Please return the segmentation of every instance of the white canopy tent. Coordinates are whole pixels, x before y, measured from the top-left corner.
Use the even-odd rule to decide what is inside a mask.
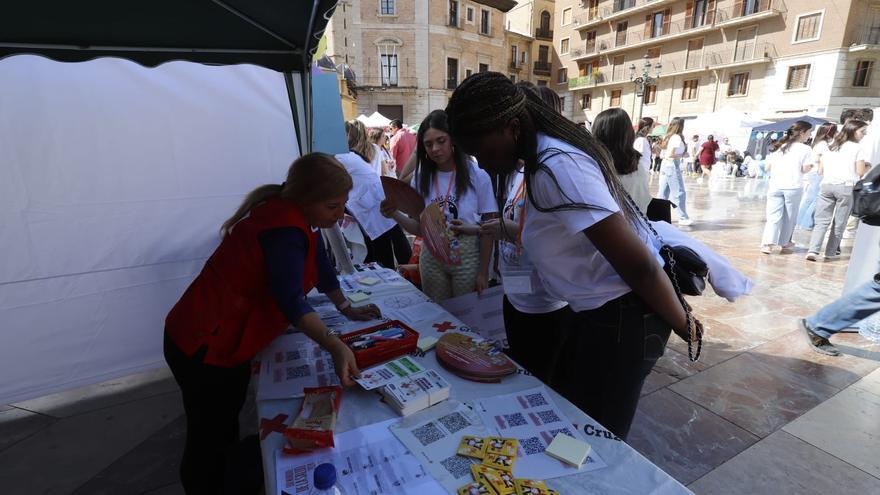
[[[360,121],[367,127],[370,128],[382,128],[386,127],[390,124],[391,120],[385,117],[377,111],[369,116],[364,116],[363,114],[356,119]]]
[[[50,0],[46,2],[11,4],[0,19],[0,202],[0,340],[0,405],[163,365],[162,332],[165,316],[219,241],[219,224],[235,210],[245,193],[261,183],[281,183],[292,160],[312,147],[311,77],[307,65],[336,0],[283,4],[268,1],[196,0],[182,3],[160,0],[131,9],[109,0],[97,0],[84,4]]]
[[[729,107],[724,107],[718,112],[702,114],[693,119],[689,119],[685,123],[684,136],[688,138],[695,134],[699,134],[701,139],[705,139],[710,134],[714,136],[715,140],[720,142],[724,137],[729,138],[731,145],[738,150],[743,151],[747,148],[752,128],[770,122],[753,117],[748,114]]]

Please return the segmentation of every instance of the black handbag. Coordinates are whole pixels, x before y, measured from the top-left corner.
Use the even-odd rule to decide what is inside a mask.
[[[854,185],[853,190],[853,204],[852,215],[857,217],[866,224],[874,226],[880,226],[880,166],[874,165],[865,176]]]

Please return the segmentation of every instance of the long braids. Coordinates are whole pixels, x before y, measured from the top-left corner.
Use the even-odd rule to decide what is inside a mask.
[[[537,204],[531,191],[533,178],[539,170],[544,170],[559,188],[558,182],[552,171],[541,161],[564,152],[560,150],[547,149],[538,157],[537,148],[537,133],[541,132],[566,142],[585,153],[596,161],[610,193],[627,219],[634,224],[640,221],[640,215],[619,182],[614,171],[612,159],[607,149],[584,128],[567,119],[541,101],[540,97],[533,92],[518,87],[502,74],[495,72],[484,72],[475,74],[465,79],[453,93],[446,110],[450,120],[450,130],[454,137],[466,134],[481,135],[501,128],[514,118],[518,118],[521,126],[521,132],[517,142],[518,153],[525,163],[525,179],[530,203],[539,211],[546,212],[581,209],[595,209],[600,207],[572,201],[566,197],[567,203],[548,206]]]

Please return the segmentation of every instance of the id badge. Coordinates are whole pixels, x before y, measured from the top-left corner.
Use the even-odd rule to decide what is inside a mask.
[[[533,292],[531,274],[531,270],[506,270],[502,273],[503,281],[503,286],[505,294],[511,295],[524,294],[532,294]]]

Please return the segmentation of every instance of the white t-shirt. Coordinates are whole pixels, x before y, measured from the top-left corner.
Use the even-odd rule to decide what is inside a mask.
[[[649,172],[650,170],[652,158],[652,151],[650,142],[644,137],[640,136],[635,139],[633,146],[633,148],[641,154],[639,161],[639,168]]]
[[[519,272],[518,276],[527,272],[530,279],[532,292],[528,294],[519,294],[506,290],[507,298],[516,309],[524,313],[535,314],[549,313],[565,307],[567,303],[558,299],[551,297],[543,286],[537,270],[531,262],[525,250],[517,250],[516,242],[500,241],[499,246],[500,255],[498,264],[502,274],[502,284],[504,284],[504,273]],[[525,200],[524,195],[524,175],[521,170],[512,174],[504,208],[502,214],[502,219],[510,220],[519,225]],[[516,231],[509,234],[515,238],[518,232]]]
[[[396,225],[395,220],[384,217],[380,212],[380,202],[385,199],[384,192],[380,179],[371,165],[355,152],[342,153],[334,156],[342,163],[353,179],[353,188],[349,194],[349,198],[346,205],[371,240],[375,239],[385,233]]]
[[[813,150],[805,144],[796,142],[791,144],[785,152],[778,150],[770,154],[767,159],[767,162],[770,166],[771,179],[770,180],[770,188],[779,190],[788,189],[800,189],[803,185],[803,166],[808,164],[812,165],[814,162]]]
[[[466,189],[460,199],[456,192],[454,172],[437,172],[434,180],[430,181],[429,195],[424,198],[426,204],[437,203],[441,210],[444,211],[448,220],[459,219],[466,223],[478,225],[483,214],[494,213],[498,212],[489,175],[472,161],[468,162],[472,187]],[[421,170],[414,174],[411,184],[420,193],[418,182]]]
[[[693,162],[697,161],[700,149],[700,145],[699,141],[695,141],[691,140],[691,141],[687,143],[687,155],[688,153],[687,159],[689,162]]]
[[[875,111],[875,115],[878,115],[867,128],[864,136],[859,143],[862,149],[862,159],[873,166],[880,164],[880,112]]]
[[[667,143],[666,147],[661,150],[661,159],[670,159],[674,153],[680,155],[685,152],[685,145],[680,135],[674,133],[669,139]]]
[[[608,189],[601,171],[595,160],[569,144],[542,134],[538,134],[538,157],[554,176],[556,181],[544,170],[537,171],[532,183],[534,199],[539,206],[546,208],[574,202],[588,204],[593,208],[545,212],[538,211],[529,200],[526,204],[523,245],[531,260],[537,268],[546,289],[551,296],[568,302],[576,312],[593,309],[632,291],[582,231],[620,210]],[[641,229],[639,233],[660,264],[659,245],[651,235]],[[541,153],[550,148],[559,149],[566,153],[552,156]]]
[[[822,184],[853,184],[860,179],[856,171],[856,162],[859,160],[864,160],[864,150],[859,143],[848,141],[835,151],[829,151],[823,155],[822,163],[823,165],[823,177]]]
[[[373,160],[370,164],[374,171],[378,176],[382,176],[382,160],[385,159],[383,154],[383,150],[379,146],[375,144],[370,144],[373,148],[374,152]]]

